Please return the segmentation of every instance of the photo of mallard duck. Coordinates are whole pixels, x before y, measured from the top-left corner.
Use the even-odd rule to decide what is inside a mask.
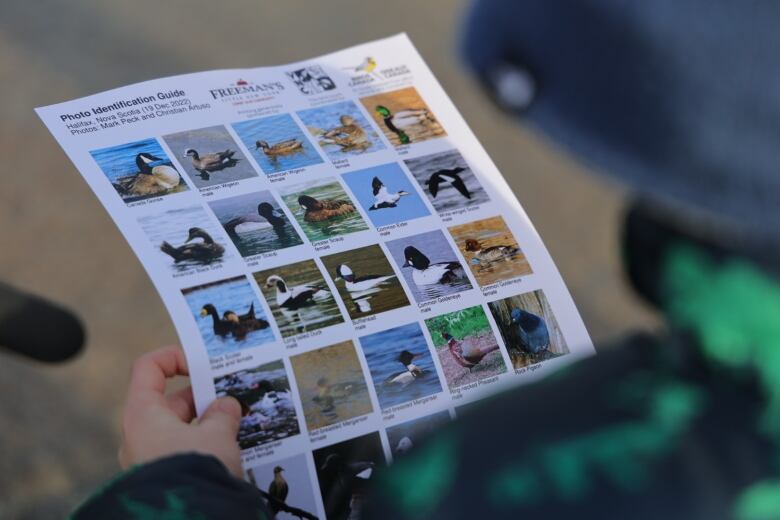
[[[298,203],[305,211],[304,216],[304,220],[308,222],[320,222],[344,216],[355,212],[355,206],[349,200],[337,200],[329,199],[319,200],[307,195],[301,195],[298,199]]]
[[[233,158],[236,152],[230,149],[219,152],[207,153],[202,155],[196,150],[192,148],[187,148],[184,153],[184,158],[188,157],[191,159],[193,168],[197,171],[203,180],[209,180],[211,173],[235,166],[240,159]]]
[[[409,87],[401,89],[377,94],[361,98],[361,102],[371,114],[390,142],[395,146],[403,146],[446,135],[444,130],[437,119],[414,87]]]
[[[198,227],[193,227],[189,229],[187,238],[182,246],[175,247],[164,240],[160,246],[160,250],[173,258],[174,262],[180,262],[189,260],[204,263],[208,263],[223,256],[224,251],[224,247],[214,241],[210,235],[204,230]],[[191,242],[198,238],[203,241]]]
[[[465,250],[473,254],[471,261],[472,264],[477,264],[488,263],[510,258],[515,255],[520,251],[518,247],[509,245],[499,245],[483,247],[479,241],[472,238],[465,239]]]
[[[269,145],[269,143],[264,140],[256,140],[256,150],[258,149],[262,150],[265,155],[272,156],[285,155],[301,151],[303,147],[302,141],[298,139],[292,138]]]
[[[112,184],[121,196],[144,196],[164,194],[177,187],[181,181],[180,173],[171,165],[162,165],[152,166],[153,163],[165,160],[146,152],[136,154],[135,163],[139,171],[133,175],[120,177]]]

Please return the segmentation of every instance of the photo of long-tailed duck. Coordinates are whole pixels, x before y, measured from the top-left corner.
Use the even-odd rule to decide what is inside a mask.
[[[91,151],[90,154],[111,183],[124,202],[129,203],[188,190],[187,185],[156,139],[150,138],[125,144]]]
[[[379,245],[371,245],[365,247],[321,257],[321,259],[328,273],[334,282],[351,318],[355,319],[380,313],[409,305],[409,301],[391,265]]]
[[[201,267],[221,264],[235,256],[227,246],[228,242],[219,226],[215,224],[202,207],[198,205],[164,211],[143,217],[137,221],[149,239],[163,265],[167,265],[171,273],[187,273]]]
[[[336,300],[313,259],[295,263],[254,273],[253,275],[271,309],[282,336],[287,337],[323,328],[343,322]]]
[[[422,190],[439,213],[447,212],[464,208],[470,206],[475,206],[488,202],[489,198],[465,160],[457,150],[447,151],[405,160],[405,164],[417,181]]]
[[[480,286],[485,286],[501,281],[533,273],[531,267],[526,257],[514,236],[501,216],[497,216],[462,225],[451,227],[449,231],[461,252],[466,259],[472,273]]]
[[[163,140],[174,153],[185,172],[196,187],[201,188],[258,176],[255,171],[225,127],[221,126],[216,126],[180,132],[163,136]]]
[[[332,178],[324,178],[285,188],[280,190],[283,200],[290,210],[311,242],[315,242],[341,235],[367,230],[368,226],[361,216],[355,204],[338,181]]]
[[[407,285],[418,303],[426,302],[439,297],[453,294],[471,289],[471,284],[463,266],[444,235],[439,229],[424,233],[387,242],[386,245],[396,263],[401,269]]]
[[[218,200],[210,203],[210,207],[217,217],[227,234],[243,257],[248,257],[299,245],[303,243],[293,225],[280,204],[268,190]]]
[[[427,216],[431,213],[418,193],[414,184],[406,175],[398,163],[390,163],[343,174],[342,177],[374,225],[378,227]]]

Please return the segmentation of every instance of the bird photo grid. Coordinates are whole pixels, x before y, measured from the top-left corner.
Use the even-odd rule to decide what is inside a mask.
[[[535,380],[595,351],[580,316],[546,248],[505,181],[405,35],[397,35],[302,62],[276,67],[205,72],[149,81],[38,109],[38,113],[97,195],[146,268],[171,315],[187,358],[196,407],[200,413],[217,397],[232,396],[241,403],[242,417],[238,439],[247,480],[257,486],[276,518],[355,518],[364,489],[376,470],[409,453],[468,408],[491,394]],[[511,174],[523,175],[521,164]]]

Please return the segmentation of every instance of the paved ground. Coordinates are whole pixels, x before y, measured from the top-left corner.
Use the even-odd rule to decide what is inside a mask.
[[[5,0],[0,21],[0,79],[2,83],[0,130],[0,223],[0,278],[45,294],[78,309],[89,327],[90,341],[83,357],[56,369],[32,365],[7,356],[0,357],[0,518],[59,518],[93,486],[116,470],[117,422],[130,360],[145,350],[177,340],[170,322],[144,271],[84,183],[33,113],[32,108],[136,81],[190,71],[282,63],[402,31],[408,32],[511,184],[546,241],[597,340],[640,326],[653,326],[653,319],[623,287],[617,267],[616,226],[623,201],[621,192],[593,176],[538,135],[504,118],[482,97],[471,80],[464,77],[453,52],[462,3],[445,0],[379,2],[354,0],[261,2],[244,0],[227,3],[190,0],[103,2],[99,1]]]

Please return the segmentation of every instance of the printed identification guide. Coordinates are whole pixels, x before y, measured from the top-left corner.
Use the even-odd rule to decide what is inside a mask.
[[[244,413],[238,438],[248,479],[265,491],[281,480],[289,484],[285,504],[318,517],[341,517],[353,507],[374,467],[385,465],[412,449],[421,436],[457,416],[459,408],[497,391],[526,382],[594,351],[581,318],[543,243],[509,187],[406,36],[399,35],[302,62],[276,67],[205,72],[147,81],[36,110],[106,208],[145,267],[171,315],[187,357],[197,409],[201,412],[217,396],[231,395],[240,401]],[[331,468],[337,462],[361,469],[349,478],[352,496],[329,492]],[[523,175],[521,164],[508,175]]]

